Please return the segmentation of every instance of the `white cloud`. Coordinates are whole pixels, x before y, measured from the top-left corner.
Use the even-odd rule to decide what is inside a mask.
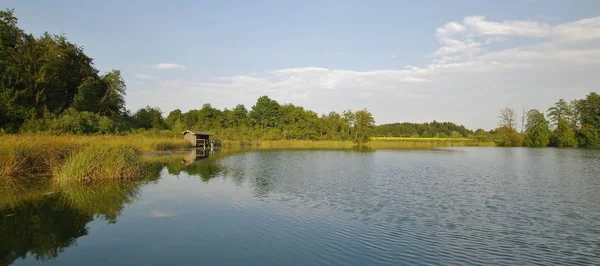
[[[179,64],[171,63],[158,63],[160,64],[152,65],[150,66],[153,68],[159,70],[176,69],[185,69],[185,66]]]
[[[600,17],[596,17],[581,20],[556,26],[553,31],[559,40],[569,42],[567,41],[573,42],[600,41]]]
[[[444,27],[436,29],[436,35],[440,37],[453,35],[455,34],[462,33],[466,31],[466,27],[464,25],[454,22],[449,22]]]
[[[232,107],[241,102],[250,108],[259,96],[267,95],[282,103],[293,103],[321,113],[351,109],[368,108],[373,112],[378,122],[447,120],[457,122],[473,128],[482,127],[489,129],[497,125],[495,118],[499,109],[508,106],[518,109],[525,107],[544,110],[559,98],[571,99],[580,98],[597,88],[600,78],[600,17],[592,18],[556,25],[551,25],[529,20],[502,21],[498,22],[488,20],[482,16],[465,17],[462,23],[451,22],[434,31],[440,46],[436,51],[432,51],[433,58],[430,64],[419,67],[410,66],[404,69],[387,69],[364,71],[310,67],[280,69],[254,74],[232,76],[199,82],[182,80],[158,80],[155,87],[128,91],[128,101],[137,104],[132,108],[138,108],[149,104],[158,106],[166,111],[178,108],[185,110],[200,108],[202,104],[208,102],[219,108]],[[528,42],[512,42],[526,37]],[[501,42],[502,49],[497,47],[496,42]]]
[[[145,74],[137,73],[133,75],[135,76],[135,77],[139,79],[153,80],[157,80],[160,78],[151,75]]]
[[[516,36],[537,37],[548,37],[552,35],[552,30],[550,26],[533,21],[512,21],[494,22],[488,21],[482,16],[469,16],[464,19],[463,22],[467,32],[470,32],[475,34],[490,35]]]

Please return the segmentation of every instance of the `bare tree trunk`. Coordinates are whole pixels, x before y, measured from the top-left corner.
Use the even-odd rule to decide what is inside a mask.
[[[525,108],[523,108],[522,113],[522,119],[521,130],[521,134],[525,133],[524,132],[525,122],[526,112]]]

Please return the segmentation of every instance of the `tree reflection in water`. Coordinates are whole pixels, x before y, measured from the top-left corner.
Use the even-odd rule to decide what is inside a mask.
[[[51,184],[46,182],[31,186],[25,186],[18,184],[2,184],[1,190],[3,196],[0,200],[0,265],[9,265],[19,258],[24,258],[29,254],[39,260],[45,261],[55,258],[66,248],[74,244],[78,238],[87,234],[86,224],[98,218],[104,219],[111,223],[115,223],[125,204],[133,201],[139,193],[139,189],[143,182],[104,182],[100,184],[83,184],[73,183]]]

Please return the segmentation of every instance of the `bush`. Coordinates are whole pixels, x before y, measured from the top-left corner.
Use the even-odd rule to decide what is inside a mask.
[[[50,115],[46,115],[42,118],[36,119],[31,119],[26,121],[21,128],[21,132],[38,133],[44,132],[57,135],[66,134],[112,134],[128,130],[130,127],[126,121],[116,121],[106,116],[102,116],[98,114],[84,111],[80,112],[73,109],[69,109],[59,116]]]
[[[501,127],[496,130],[495,141],[498,146],[505,147],[518,147],[522,146],[524,138],[524,137],[515,130],[509,127],[504,126],[506,127]]]

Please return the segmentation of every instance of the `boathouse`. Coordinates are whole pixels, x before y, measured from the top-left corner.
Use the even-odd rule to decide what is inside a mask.
[[[187,130],[182,133],[184,135],[184,139],[188,140],[194,147],[200,147],[207,148],[211,146],[210,137],[210,133],[206,132],[201,132]]]

